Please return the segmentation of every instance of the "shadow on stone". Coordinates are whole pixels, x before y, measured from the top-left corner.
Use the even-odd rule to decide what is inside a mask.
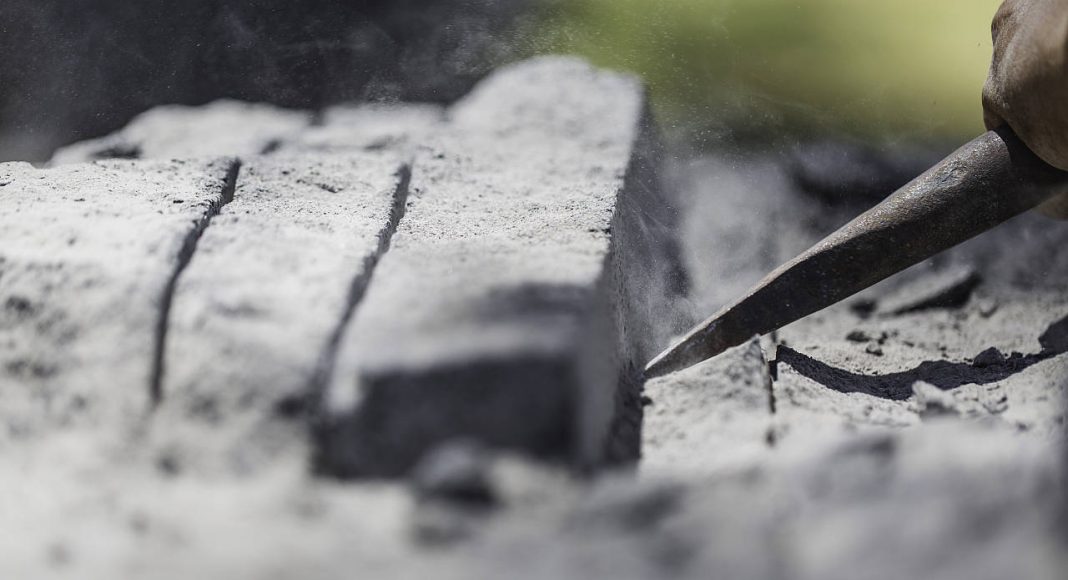
[[[864,375],[837,368],[784,346],[779,346],[777,362],[787,364],[802,375],[834,390],[845,393],[857,392],[891,400],[906,400],[913,394],[912,385],[920,380],[946,391],[967,384],[987,384],[1005,379],[1040,362],[1068,352],[1068,316],[1049,326],[1038,339],[1043,350],[1034,354],[1013,353],[1006,355],[992,348],[981,353],[970,363],[939,361],[926,361],[911,370],[883,375]]]

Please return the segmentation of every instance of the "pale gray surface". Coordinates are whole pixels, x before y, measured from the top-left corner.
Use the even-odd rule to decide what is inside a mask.
[[[760,366],[744,366],[740,348],[687,371],[658,379],[645,387],[654,404],[647,412],[644,471],[647,477],[670,473],[675,481],[689,481],[690,494],[658,503],[676,506],[650,531],[637,535],[627,554],[639,553],[666,537],[682,555],[664,575],[793,578],[1063,578],[1068,566],[1063,549],[1065,408],[1068,384],[1066,271],[1059,264],[1068,229],[1062,224],[1034,216],[1025,216],[836,307],[799,322],[762,341],[768,357],[777,360],[772,413],[763,416],[751,405],[739,405],[739,392],[758,381]],[[691,202],[684,224],[686,256],[695,285],[691,299],[700,317],[708,314],[843,221],[849,209],[822,207],[798,194],[774,160],[710,158],[681,169],[682,184]],[[893,316],[888,313],[960,285],[969,269],[982,279],[961,305]],[[851,306],[862,300],[873,301],[873,317],[861,317]],[[657,561],[657,548],[624,571]]]
[[[600,118],[628,99],[598,98],[580,64],[540,61],[509,82],[510,107],[491,82],[443,121],[434,108],[359,108],[323,115],[323,125],[287,134],[273,156],[245,161],[262,170],[259,212],[240,213],[251,170],[242,170],[236,200],[212,221],[179,284],[170,329],[199,365],[168,360],[194,387],[169,386],[149,432],[128,429],[127,446],[86,446],[81,429],[45,448],[16,437],[25,426],[42,425],[1,390],[6,430],[0,472],[0,577],[319,578],[378,577],[893,579],[1062,579],[1065,571],[1064,391],[1068,384],[1065,225],[1027,216],[838,307],[687,371],[648,384],[643,463],[638,471],[578,481],[564,471],[514,458],[482,458],[438,477],[484,478],[498,506],[488,511],[409,494],[402,484],[340,483],[308,474],[298,421],[278,422],[272,402],[302,375],[323,337],[342,320],[331,314],[362,265],[342,257],[305,254],[305,245],[345,243],[365,248],[354,230],[365,207],[336,222],[293,209],[282,192],[330,198],[350,173],[334,166],[349,148],[415,152],[416,173],[409,212],[358,316],[404,332],[366,334],[383,374],[402,365],[478,355],[473,346],[512,354],[560,331],[549,313],[584,296],[603,309],[612,294],[589,280],[655,262],[603,253],[635,231],[612,223],[612,232],[569,232],[566,226],[600,215],[625,178],[614,171],[583,173],[573,151],[599,159],[628,154],[586,141],[600,133],[626,134],[634,127],[544,123],[578,110]],[[860,209],[826,209],[798,193],[775,156],[703,159],[679,169],[688,199],[681,248],[693,283],[686,314],[704,316]],[[34,220],[2,210],[0,240],[48,244],[41,254],[23,246],[20,261],[56,254],[73,263],[106,263],[108,277],[168,272],[168,243],[147,254],[142,239],[168,236],[172,217],[191,228],[183,203],[159,213],[130,192],[91,220],[111,225],[85,234],[122,241],[116,248],[94,242],[82,255],[38,228],[90,218],[49,176],[102,170],[70,167],[44,174],[24,167],[39,198],[57,195],[55,205],[19,204]],[[35,337],[34,352],[76,353],[55,343],[88,341],[121,373],[151,365],[116,353],[151,351],[151,339],[135,332],[113,334],[123,352],[98,339],[95,323],[125,324],[126,318],[95,318],[94,309],[151,318],[159,312],[136,297],[158,294],[114,285],[83,287],[79,277],[48,295],[46,274],[9,276],[7,261],[0,264],[0,293],[13,281],[45,302],[45,316],[19,302],[0,301],[0,353],[11,330]],[[203,471],[215,456],[190,457],[233,433],[298,449],[255,470]],[[915,302],[954,278],[957,266],[974,269],[983,280],[960,306],[886,317],[887,304]],[[274,354],[248,371],[262,386],[238,380],[205,394],[200,379],[227,382],[233,368],[221,362],[224,343]],[[545,282],[549,290],[520,294],[522,308],[501,290],[487,306],[466,276],[472,260],[508,290],[529,280]],[[500,324],[511,338],[517,329],[547,329],[518,339],[443,344],[446,324],[477,333],[483,322]],[[589,338],[561,333],[569,344],[597,344],[631,354],[652,348],[625,336],[619,346],[603,337],[620,329],[585,325]],[[607,286],[641,290],[629,305],[663,290],[646,287],[661,274],[630,270]],[[174,429],[202,393],[229,413],[211,427],[203,415]],[[408,394],[388,402],[401,413],[441,411]],[[253,320],[251,310],[229,304],[292,295]],[[248,326],[203,319],[201,307],[240,313]],[[461,279],[446,286],[457,298],[426,290],[424,273]],[[93,412],[61,413],[43,400],[26,402],[65,420],[95,421]],[[186,182],[145,178],[151,200]],[[863,318],[851,307],[860,297],[874,300],[872,317]],[[658,318],[654,303],[645,302],[631,322]],[[624,327],[660,347],[667,339],[628,324]],[[277,268],[287,270],[274,283],[248,284],[248,277],[266,277]],[[273,159],[294,150],[317,152],[308,166],[301,156]],[[288,163],[301,164],[307,174],[278,175]],[[0,185],[0,208],[13,207],[7,185]],[[122,221],[122,214],[143,207],[145,220]],[[1,378],[35,367],[0,366]],[[777,358],[777,379],[769,382],[767,359]],[[523,106],[547,93],[553,106]],[[549,139],[579,145],[545,151]],[[65,332],[73,317],[89,335]],[[376,314],[376,303],[404,316]],[[576,261],[553,259],[578,248]],[[547,226],[531,218],[561,215]],[[590,315],[609,322],[618,311]],[[634,149],[656,159],[655,147]],[[332,177],[313,174],[320,162]],[[111,256],[138,255],[137,264]]]
[[[440,105],[413,103],[377,104],[340,105],[328,108],[322,113],[320,121],[308,127],[296,135],[291,135],[280,144],[279,151],[296,151],[319,152],[365,150],[384,150],[409,151],[420,145],[431,132],[442,129],[445,118],[445,108]]]
[[[1060,251],[1068,232],[1062,223],[1027,214],[983,236],[913,268],[845,302],[787,327],[765,340],[769,358],[778,360],[774,385],[774,441],[795,432],[849,431],[876,426],[908,426],[920,423],[923,407],[911,388],[917,380],[932,383],[955,402],[953,413],[968,418],[987,416],[1055,438],[1064,431],[1068,319],[1068,270],[1059,267]],[[774,266],[794,256],[848,218],[850,208],[823,208],[797,191],[779,164],[769,157],[743,161],[712,157],[681,171],[691,204],[684,227],[688,263],[696,285],[691,299],[701,318],[741,293]],[[853,308],[863,300],[872,303],[870,316]],[[933,297],[954,296],[947,305],[930,304]],[[915,312],[893,313],[926,304],[928,308]],[[737,214],[728,219],[722,209],[728,207]],[[656,403],[656,393],[650,384],[649,393]],[[764,222],[766,227],[741,227]]]
[[[775,384],[780,420],[797,428],[811,429],[824,422],[811,415],[812,411],[846,427],[861,424],[909,425],[918,421],[919,408],[911,386],[919,380],[941,389],[955,401],[953,408],[964,417],[994,416],[1026,430],[1035,429],[1048,434],[1063,432],[1065,388],[1068,384],[1068,350],[1054,338],[1068,335],[1068,298],[1057,292],[1000,290],[996,297],[1003,304],[990,315],[981,300],[973,299],[966,306],[862,321],[844,307],[816,316],[781,333],[790,350],[779,347],[779,379]]]
[[[770,382],[767,363],[758,342],[754,340],[748,344],[729,350],[721,356],[683,371],[648,382],[645,386],[646,393],[653,401],[652,406],[646,408],[643,427],[643,453],[642,472],[649,475],[679,474],[692,476],[725,469],[733,465],[743,464],[766,452],[772,421]]]
[[[494,518],[452,553],[452,560],[473,577],[552,578],[676,578],[869,579],[930,578],[995,580],[1007,577],[1052,580],[1062,578],[1067,560],[1056,528],[1064,501],[1063,472],[1055,446],[1000,426],[942,422],[914,429],[822,438],[785,446],[711,474],[687,477],[602,480],[592,487],[569,493],[543,476],[512,500],[509,516]]]
[[[0,384],[5,385],[1,415],[6,446],[75,429],[120,429],[147,412],[159,312],[168,283],[179,265],[182,248],[223,201],[231,160],[196,162],[143,162],[113,161],[43,170],[21,163],[0,164],[0,328]]]
[[[576,60],[539,59],[498,71],[448,112],[449,124],[426,141],[415,158],[408,210],[343,341],[328,399],[334,423],[325,438],[326,469],[345,474],[402,472],[435,442],[468,435],[489,443],[590,465],[604,461],[620,377],[649,353],[649,313],[629,337],[622,334],[623,318],[631,315],[618,279],[631,250],[648,240],[628,237],[627,206],[639,212],[649,191],[627,181],[629,167],[646,141],[641,87],[630,77],[595,70]]]
[[[381,153],[254,156],[242,165],[234,198],[212,222],[177,287],[169,323],[162,394],[164,400],[152,424],[159,443],[183,468],[212,466],[241,471],[253,470],[268,457],[296,448],[303,459],[304,438],[299,421],[279,419],[283,406],[307,406],[316,382],[329,372],[333,357],[333,339],[386,246],[405,195],[406,168],[397,156]]]
[[[53,155],[52,164],[78,163],[107,158],[133,158],[162,159],[228,155],[242,157],[263,153],[275,147],[281,139],[294,135],[308,126],[312,118],[311,113],[281,109],[270,105],[220,100],[200,107],[174,105],[157,107],[139,115],[120,131],[108,136],[78,143],[62,148]]]
[[[23,164],[0,164],[0,418],[0,510],[5,515],[0,526],[1,576],[25,578],[47,577],[55,571],[55,562],[67,559],[66,537],[78,542],[87,560],[108,559],[115,544],[124,544],[129,515],[114,511],[117,497],[152,495],[152,490],[124,476],[150,413],[150,393],[161,312],[170,281],[182,263],[182,255],[228,194],[234,161],[224,159],[204,162],[112,161],[42,170]],[[116,567],[106,572],[86,569],[87,577],[115,576]]]

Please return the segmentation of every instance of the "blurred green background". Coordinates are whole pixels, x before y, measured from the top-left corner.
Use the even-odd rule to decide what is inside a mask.
[[[980,93],[991,53],[990,22],[1000,0],[899,0],[888,2],[862,0],[547,0],[541,7],[532,32],[531,52],[575,52],[602,66],[635,71],[647,81],[660,121],[669,129],[698,141],[724,138],[765,140],[771,135],[845,134],[873,141],[897,140],[963,140],[982,131]]]

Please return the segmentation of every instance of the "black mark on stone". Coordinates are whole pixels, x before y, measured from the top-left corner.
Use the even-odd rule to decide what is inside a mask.
[[[976,288],[982,283],[982,278],[976,271],[966,268],[939,273],[923,279],[899,292],[899,296],[896,300],[892,297],[885,300],[881,308],[885,312],[884,316],[897,316],[935,309],[950,309],[961,308],[967,304]]]
[[[91,158],[95,160],[112,159],[140,159],[142,156],[142,150],[140,145],[127,143],[118,143],[93,152],[91,154]]]
[[[871,337],[862,330],[854,330],[847,334],[846,339],[851,342],[859,342],[861,343],[871,341]]]
[[[169,450],[160,454],[156,460],[156,469],[162,474],[171,477],[176,476],[182,472],[181,461],[176,452]]]
[[[282,140],[278,139],[272,139],[265,144],[260,151],[260,155],[269,155],[279,150],[283,144]]]
[[[21,296],[13,295],[6,300],[4,305],[6,310],[15,314],[21,318],[27,317],[33,315],[36,311],[36,309],[31,301],[27,298]]]
[[[849,304],[849,308],[854,314],[863,319],[867,319],[874,313],[878,306],[878,302],[872,299],[859,299]]]

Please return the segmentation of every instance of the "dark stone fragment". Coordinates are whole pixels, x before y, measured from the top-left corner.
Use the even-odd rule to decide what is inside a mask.
[[[497,498],[492,488],[488,472],[489,466],[489,459],[486,452],[478,444],[464,441],[443,444],[429,453],[415,468],[412,481],[415,493],[420,500],[438,500],[475,507],[489,507],[497,504]]]
[[[853,342],[868,342],[872,338],[862,330],[855,330],[846,335],[846,340]]]

